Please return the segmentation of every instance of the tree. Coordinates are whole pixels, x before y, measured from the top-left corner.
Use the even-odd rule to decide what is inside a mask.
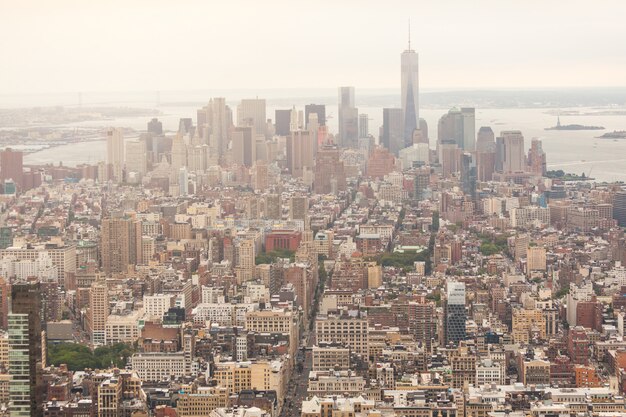
[[[440,222],[439,212],[437,211],[433,211],[432,216],[432,218],[431,227],[434,232],[436,232],[439,230]]]

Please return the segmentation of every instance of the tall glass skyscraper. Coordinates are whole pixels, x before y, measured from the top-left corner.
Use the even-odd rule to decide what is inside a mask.
[[[445,304],[444,316],[445,338],[445,343],[450,344],[457,345],[459,341],[466,339],[466,323],[467,315],[465,305],[466,296],[465,293],[465,284],[460,282],[448,282]]]
[[[408,48],[401,55],[401,105],[404,123],[404,147],[411,146],[413,138],[413,131],[419,127],[418,123],[419,119],[419,89],[418,66],[418,54],[410,48],[410,40]]]

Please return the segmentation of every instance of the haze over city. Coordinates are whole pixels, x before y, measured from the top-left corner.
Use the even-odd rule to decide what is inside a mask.
[[[412,21],[411,40],[422,61],[421,82],[424,88],[503,88],[625,86],[626,59],[618,47],[626,37],[623,17],[626,13],[626,3],[618,0],[600,1],[590,7],[587,1],[539,1],[509,2],[485,0],[468,2],[452,1],[391,1],[383,3],[350,0],[305,2],[281,1],[254,2],[241,0],[224,2],[204,1],[36,1],[4,1],[0,9],[0,47],[3,57],[0,67],[0,94],[93,91],[187,90],[224,88],[259,89],[294,88],[326,88],[347,84],[363,88],[393,88],[398,83],[397,56],[399,48],[406,48],[408,20]]]
[[[327,1],[58,1],[3,2],[0,9],[0,417],[626,417],[626,49],[626,3],[614,1]]]

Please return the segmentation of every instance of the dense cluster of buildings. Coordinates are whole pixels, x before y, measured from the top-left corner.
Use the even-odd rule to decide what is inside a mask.
[[[431,150],[428,129],[418,112],[417,54],[409,48],[402,55],[402,107],[385,110],[378,145],[369,132],[367,115],[358,114],[353,87],[339,88],[338,134],[328,131],[324,104],[281,110],[268,119],[264,99],[245,99],[232,109],[223,98],[214,98],[170,135],[155,118],[137,139],[126,140],[122,128],[106,131],[107,157],[97,165],[77,167],[23,167],[20,151],[0,151],[0,392],[1,416],[68,416],[357,417],[626,416],[626,191],[621,184],[558,181],[546,177],[546,155],[536,138],[527,146],[522,132],[476,128],[474,108],[450,109],[439,121],[435,148]],[[107,348],[118,353],[103,360]]]

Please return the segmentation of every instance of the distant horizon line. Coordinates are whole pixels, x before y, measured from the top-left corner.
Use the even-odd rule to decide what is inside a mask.
[[[218,91],[225,92],[237,92],[256,91],[260,92],[295,91],[334,91],[343,86],[349,86],[354,87],[356,91],[375,92],[386,92],[399,91],[398,87],[358,87],[354,85],[345,84],[335,87],[278,87],[274,88],[268,87],[236,87],[231,88],[227,87],[212,88],[210,87],[194,89],[149,89],[127,90],[86,90],[31,92],[1,92],[0,97],[19,96],[54,95],[75,94],[113,94],[160,93],[191,93],[214,92]],[[487,92],[491,91],[514,92],[526,91],[530,92],[537,91],[560,91],[567,90],[578,91],[609,90],[613,89],[626,90],[626,85],[618,86],[546,86],[524,87],[491,87],[487,86],[469,87],[438,87],[420,88],[420,93],[457,92]]]

